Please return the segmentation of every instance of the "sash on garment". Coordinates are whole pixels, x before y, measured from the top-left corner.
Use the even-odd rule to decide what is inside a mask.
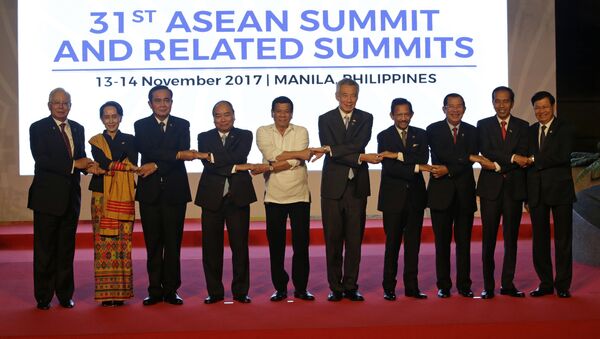
[[[127,158],[122,162],[116,161],[112,161],[109,165],[108,171],[104,174],[103,187],[102,215],[100,219],[100,224],[99,231],[101,236],[117,236],[119,229],[119,221],[133,221],[135,216],[134,174],[130,170],[132,165]],[[90,138],[89,144],[97,147],[104,153],[108,159],[112,159],[112,155],[108,144],[102,133]]]

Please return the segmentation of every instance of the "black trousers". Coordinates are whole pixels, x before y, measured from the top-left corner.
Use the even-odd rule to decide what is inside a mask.
[[[533,248],[533,257],[534,267],[540,280],[539,288],[549,290],[555,288],[560,291],[567,291],[570,287],[572,279],[572,204],[550,206],[542,203],[538,206],[530,208],[533,236],[532,242]],[[554,281],[551,256],[551,239],[550,212],[552,213],[554,224],[554,240],[555,252],[556,274]]]
[[[213,211],[202,208],[202,244],[203,264],[208,294],[215,297],[224,297],[224,287],[222,282],[224,241],[224,226],[226,225],[228,233],[228,238],[232,254],[233,278],[231,286],[233,297],[248,295],[250,281],[248,240],[250,213],[249,205],[239,207],[233,204],[227,196],[218,210]]]
[[[57,216],[34,211],[34,256],[33,260],[34,272],[34,295],[37,302],[44,303],[50,303],[55,293],[59,301],[66,302],[72,298],[74,291],[74,282],[73,263],[75,251],[75,238],[80,209],[80,194],[72,193],[69,208],[63,215]]]
[[[455,198],[453,204],[446,210],[431,210],[432,225],[434,230],[436,254],[436,265],[437,287],[440,289],[449,289],[453,286],[450,276],[450,264],[451,242],[453,234],[456,246],[456,285],[459,290],[467,290],[471,288],[472,282],[470,278],[470,246],[473,223],[473,213],[470,208],[466,208],[460,204]]]
[[[358,289],[358,279],[361,254],[361,247],[366,218],[366,209],[367,197],[355,197],[355,183],[349,180],[341,199],[321,199],[321,204],[326,251],[327,275],[330,289],[335,292],[354,291]]]
[[[514,280],[517,257],[517,246],[520,222],[521,222],[523,201],[518,200],[514,200],[506,189],[503,189],[498,198],[495,200],[480,198],[482,226],[482,259],[483,267],[484,289],[489,291],[493,291],[495,287],[495,280],[494,275],[495,265],[494,256],[498,231],[501,217],[502,217],[502,224],[504,244],[504,250],[503,263],[501,277],[501,287],[507,289],[511,289],[515,288],[513,280]]]
[[[186,204],[171,204],[162,196],[157,204],[139,203],[140,214],[147,254],[147,270],[149,278],[149,283],[148,292],[150,296],[159,298],[165,296],[176,293],[181,284],[180,254],[186,208]]]
[[[291,229],[293,254],[292,259],[292,281],[297,292],[306,291],[310,269],[309,254],[310,228],[310,203],[306,202],[300,202],[285,204],[269,203],[265,203],[266,219],[266,230],[269,244],[271,276],[272,282],[276,290],[281,291],[287,291],[287,284],[289,280],[289,276],[285,270],[286,224],[289,216]]]
[[[397,211],[383,211],[383,221],[386,237],[382,286],[385,291],[394,291],[397,283],[396,276],[397,276],[399,252],[403,239],[404,241],[404,257],[403,280],[405,289],[405,293],[414,293],[419,291],[418,282],[418,260],[420,248],[424,209],[415,207],[408,200],[406,204]]]

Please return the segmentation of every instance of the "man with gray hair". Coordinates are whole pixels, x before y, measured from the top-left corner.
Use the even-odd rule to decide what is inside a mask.
[[[28,207],[33,210],[34,240],[34,292],[38,309],[47,310],[55,293],[61,306],[65,308],[75,307],[72,298],[74,290],[73,264],[75,248],[75,236],[80,212],[81,200],[80,175],[93,166],[94,161],[86,157],[84,144],[85,139],[83,126],[67,118],[71,108],[71,95],[61,87],[50,91],[48,105],[51,115],[30,125],[30,147],[35,163],[34,178],[29,190]]]

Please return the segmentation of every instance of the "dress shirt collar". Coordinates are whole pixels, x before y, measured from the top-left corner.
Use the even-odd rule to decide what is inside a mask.
[[[396,129],[400,136],[401,134],[401,132],[404,131],[407,133],[408,136],[409,127],[408,125],[406,129],[397,128],[399,127],[395,126]]]
[[[347,116],[350,118],[352,117],[353,111],[349,113],[347,113],[341,110],[342,109],[338,107],[338,109],[341,115],[342,119]]]
[[[546,126],[546,134],[547,134],[549,129],[555,118],[553,116],[552,119],[548,122],[545,124],[541,124],[540,122],[540,131],[542,126]]]
[[[510,113],[507,118],[504,120],[500,119],[497,115],[496,117],[498,121],[498,122],[501,126],[501,122],[504,121],[505,121],[508,126],[509,121],[511,117]]]
[[[70,125],[68,120],[67,118],[64,122],[56,119],[53,116],[52,118],[58,127],[60,128],[60,126],[63,122],[64,123],[66,124],[65,128],[68,129],[70,129]]]
[[[162,121],[165,125],[166,127],[168,123],[169,116],[168,116],[163,120]],[[155,119],[159,125],[161,123],[161,119],[160,121],[155,115]],[[166,132],[166,128],[165,126],[165,130]]]
[[[453,128],[457,128],[458,131],[460,128],[460,124],[462,123],[458,122],[460,123],[455,126],[448,122],[448,120],[446,120],[447,124],[452,132]]]
[[[293,131],[294,129],[294,125],[291,123],[290,123],[284,132],[283,135],[285,135]],[[276,125],[275,124],[271,124],[269,127],[273,130],[272,131],[276,133],[281,135],[281,134],[278,129]]]

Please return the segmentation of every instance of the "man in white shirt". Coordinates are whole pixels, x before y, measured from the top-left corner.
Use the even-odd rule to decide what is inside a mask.
[[[286,223],[289,216],[291,226],[293,251],[292,264],[292,280],[295,289],[293,297],[305,300],[314,300],[314,296],[306,290],[310,268],[309,257],[310,196],[308,185],[308,176],[305,161],[309,160],[312,155],[308,148],[309,140],[307,128],[289,123],[293,116],[293,102],[284,96],[273,99],[271,114],[275,123],[260,127],[257,131],[257,145],[263,155],[264,166],[253,173],[259,173],[264,172],[266,193],[264,199],[265,205],[267,234],[269,243],[271,276],[273,284],[276,290],[271,297],[270,301],[280,301],[287,298],[287,284],[289,280],[289,276],[284,267],[286,239]]]

